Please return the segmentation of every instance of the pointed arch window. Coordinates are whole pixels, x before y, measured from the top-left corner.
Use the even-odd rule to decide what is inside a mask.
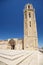
[[[28,5],[29,10],[30,9],[30,5]]]

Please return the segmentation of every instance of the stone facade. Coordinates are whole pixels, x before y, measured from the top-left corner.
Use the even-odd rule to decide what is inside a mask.
[[[26,4],[26,5],[24,9],[24,38],[22,39],[15,38],[2,41],[0,41],[0,49],[11,49],[20,50],[24,49],[25,50],[29,50],[30,49],[31,50],[39,48],[38,47],[38,41],[37,32],[36,19],[35,14],[35,10],[32,5],[33,4]]]
[[[37,29],[36,26],[37,28],[36,23],[35,10],[32,5],[33,4],[28,4],[25,6],[24,13],[24,49],[37,49],[38,47],[38,42],[37,33]]]

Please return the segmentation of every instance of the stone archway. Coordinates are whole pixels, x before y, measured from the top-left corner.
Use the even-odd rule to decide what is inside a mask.
[[[9,42],[10,45],[12,50],[15,49],[15,42],[12,38]]]

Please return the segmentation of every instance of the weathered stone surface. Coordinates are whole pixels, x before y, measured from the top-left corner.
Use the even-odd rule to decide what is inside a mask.
[[[0,65],[43,65],[43,54],[41,52],[37,51],[33,51],[29,50],[30,51],[23,50],[19,51],[11,50],[0,50]]]

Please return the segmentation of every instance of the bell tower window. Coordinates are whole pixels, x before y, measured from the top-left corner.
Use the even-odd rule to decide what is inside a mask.
[[[30,9],[30,5],[28,5],[29,10]]]

